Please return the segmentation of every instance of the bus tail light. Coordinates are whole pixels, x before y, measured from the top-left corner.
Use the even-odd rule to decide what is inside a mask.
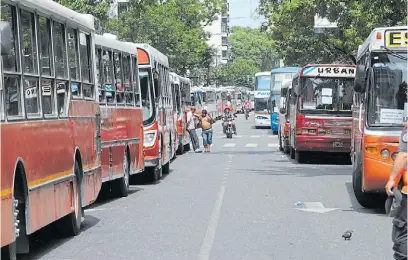
[[[383,149],[381,152],[381,157],[385,159],[387,159],[390,155],[390,153],[388,149]]]
[[[375,147],[366,147],[365,151],[366,149],[366,152],[373,154],[377,152],[377,148]]]
[[[154,146],[156,139],[157,134],[157,130],[152,130],[150,131],[146,131],[144,134],[144,147],[150,147]]]

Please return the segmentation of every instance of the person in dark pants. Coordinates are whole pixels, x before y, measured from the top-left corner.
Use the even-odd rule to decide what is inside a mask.
[[[392,189],[398,189],[398,185],[400,184],[400,178],[403,177],[402,182],[403,184],[401,192],[402,194],[402,200],[401,209],[398,214],[393,220],[392,239],[393,242],[394,258],[398,260],[407,259],[407,126],[405,126],[401,134],[399,146],[399,152],[394,162],[393,168],[390,174],[389,179],[386,185],[386,191],[389,196],[393,196]]]
[[[187,111],[187,130],[190,136],[191,141],[193,148],[193,150],[197,153],[201,152],[201,150],[199,148],[199,142],[198,137],[196,131],[196,125],[194,119],[194,115],[195,109],[196,108],[192,107]]]

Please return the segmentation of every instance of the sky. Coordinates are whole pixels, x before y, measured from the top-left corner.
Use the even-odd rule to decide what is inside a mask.
[[[259,28],[264,19],[261,19],[257,13],[256,14],[256,9],[259,4],[259,0],[228,0],[230,7],[230,26],[247,26],[255,28]]]

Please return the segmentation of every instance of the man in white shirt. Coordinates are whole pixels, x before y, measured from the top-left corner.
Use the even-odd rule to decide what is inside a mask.
[[[189,133],[191,140],[193,148],[193,150],[197,153],[201,152],[199,148],[199,144],[198,135],[197,137],[195,122],[194,117],[195,107],[192,107],[187,109],[187,130]]]

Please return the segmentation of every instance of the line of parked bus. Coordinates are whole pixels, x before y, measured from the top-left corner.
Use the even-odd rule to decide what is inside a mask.
[[[309,152],[343,153],[350,156],[353,167],[352,180],[354,193],[359,203],[364,207],[371,208],[384,205],[385,195],[384,188],[398,150],[399,137],[408,112],[407,105],[407,67],[408,27],[375,28],[363,44],[359,46],[356,59],[358,65],[334,64],[314,64],[301,67],[279,68],[271,71],[270,100],[268,109],[273,119],[270,126],[278,136],[280,150],[289,154],[292,159],[302,163]]]
[[[132,175],[141,174],[151,181],[156,181],[170,172],[170,163],[176,156],[189,149],[190,138],[186,129],[186,107],[195,104],[200,111],[205,106],[219,118],[224,108],[231,105],[227,99],[232,97],[226,91],[207,88],[200,96],[191,86],[191,80],[170,71],[168,58],[150,45],[119,41],[116,36],[110,34],[98,35],[94,27],[95,19],[90,15],[80,14],[51,0],[6,0],[1,2],[0,34],[1,38],[0,85],[1,155],[1,237],[2,259],[16,259],[16,254],[29,252],[29,235],[54,222],[62,234],[75,235],[79,234],[84,214],[84,208],[95,201],[103,185],[108,186],[117,196],[127,197],[129,190],[129,180]]]

